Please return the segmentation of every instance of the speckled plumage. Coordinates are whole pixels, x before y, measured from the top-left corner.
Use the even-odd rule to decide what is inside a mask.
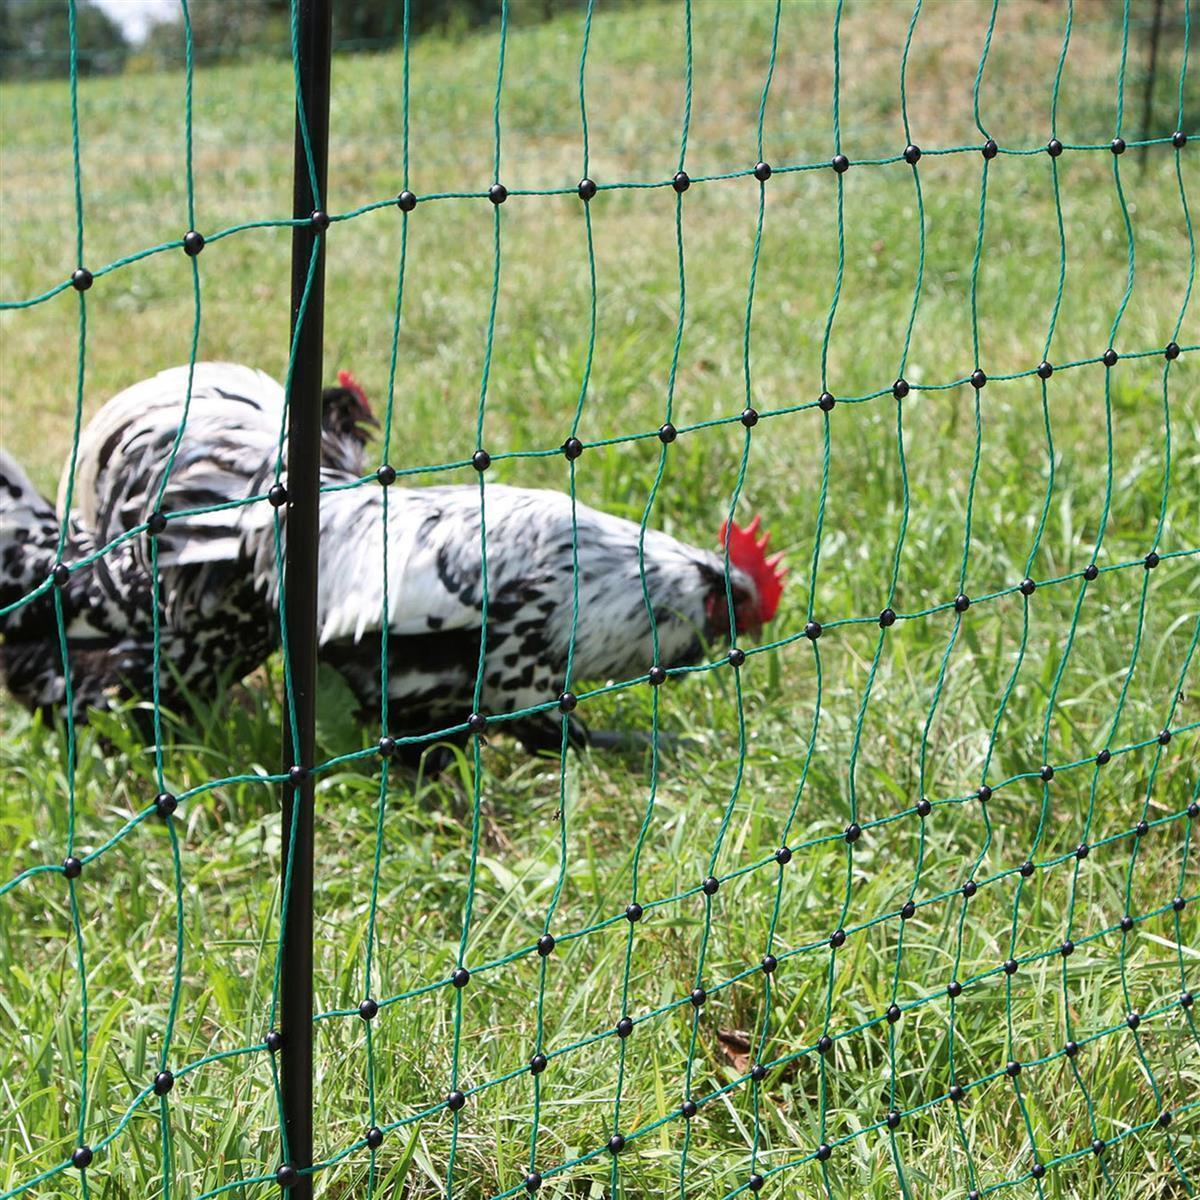
[[[87,709],[134,697],[149,699],[153,690],[152,538],[144,532],[118,541],[159,510],[170,518],[157,539],[161,701],[173,708],[187,695],[209,697],[262,662],[279,641],[274,611],[252,579],[243,548],[243,518],[250,508],[269,509],[264,502],[203,513],[191,511],[262,494],[272,483],[284,416],[284,390],[266,374],[233,364],[199,362],[191,374],[187,424],[159,507],[159,491],[189,395],[189,368],[171,368],[109,399],[81,433],[64,563],[76,563],[97,548],[119,541],[94,563],[73,572],[62,596],[77,720],[85,720]],[[0,593],[8,604],[38,587],[54,565],[60,520],[7,455],[4,474],[12,479],[0,534]],[[54,710],[62,706],[65,691],[53,596],[46,593],[3,620],[2,671],[6,687],[28,707]],[[322,460],[341,472],[361,471],[364,439],[354,417],[358,401],[342,387],[324,393]],[[60,507],[66,506],[67,474],[60,484]]]
[[[378,724],[381,698],[380,631],[387,625],[389,665],[389,731],[395,736],[416,736],[462,723],[474,708],[483,615],[479,487],[474,485],[388,489],[387,612],[384,616],[382,489],[369,485],[322,496],[319,622],[322,659],[337,668],[348,680],[368,721]],[[501,714],[554,700],[565,687],[574,600],[571,498],[563,493],[487,484],[484,493],[488,579],[487,636],[478,709],[486,714]],[[639,571],[639,526],[577,503],[579,595],[571,681],[619,679],[644,675],[656,660]],[[696,662],[705,644],[729,638],[723,559],[650,529],[644,540],[646,585],[657,622],[660,664],[669,668]],[[532,748],[559,745],[561,734],[557,712],[503,724]],[[736,611],[744,614],[758,603],[754,582],[738,568],[730,569]],[[274,588],[273,558],[264,539],[256,558],[256,576],[269,592]]]

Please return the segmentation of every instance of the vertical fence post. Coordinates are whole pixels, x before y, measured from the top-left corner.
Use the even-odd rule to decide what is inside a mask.
[[[288,722],[284,721],[283,772],[295,765],[312,768],[314,755],[321,408],[323,365],[324,241],[319,223],[311,222],[294,227],[292,247],[292,330],[295,357],[291,379],[288,442],[288,489],[285,600],[297,745]],[[281,914],[283,945],[280,992],[282,1106],[291,1165],[301,1172],[313,1163],[313,778],[307,770],[298,782],[283,785],[283,877],[290,880],[285,911]],[[296,0],[299,105],[296,122],[293,217],[306,218],[325,205],[331,45],[331,0]],[[295,1200],[310,1200],[313,1193],[311,1174],[287,1179],[287,1194]],[[316,246],[318,256],[301,320],[302,302]]]

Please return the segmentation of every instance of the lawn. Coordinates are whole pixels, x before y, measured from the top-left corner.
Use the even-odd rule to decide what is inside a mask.
[[[1187,678],[1200,626],[1200,342],[1188,202],[1200,195],[1200,71],[1180,85],[1182,5],[1167,0],[1152,146],[1114,157],[1122,42],[1120,5],[1077,2],[1056,105],[1061,158],[1045,154],[1067,7],[1026,1],[1001,5],[975,98],[991,5],[926,2],[913,28],[901,101],[908,5],[848,2],[838,25],[840,142],[851,168],[780,171],[834,155],[834,5],[785,3],[758,144],[775,6],[700,0],[692,8],[693,80],[683,196],[663,185],[679,168],[685,104],[684,6],[596,7],[584,72],[597,310],[594,356],[588,357],[592,282],[580,199],[518,193],[572,187],[584,172],[579,80],[583,12],[508,31],[501,97],[501,267],[484,426],[493,480],[565,488],[565,461],[517,454],[560,446],[581,398],[579,497],[640,520],[663,455],[650,524],[711,546],[746,463],[737,514],[760,512],[792,569],[780,613],[738,673],[721,658],[662,689],[592,680],[578,714],[626,748],[532,759],[501,733],[436,779],[389,770],[367,755],[322,770],[317,784],[317,1135],[318,1195],[422,1200],[523,1194],[533,1144],[546,1197],[733,1197],[759,1172],[774,1197],[1185,1196],[1200,1191],[1200,1029],[1179,993],[1200,990],[1200,875],[1188,805],[1200,800],[1200,690]],[[81,1138],[107,1143],[85,1175],[93,1199],[272,1195],[280,1138],[270,1053],[280,838],[278,768],[283,665],[275,660],[214,708],[171,715],[163,765],[171,792],[196,791],[171,820],[144,819],[88,863],[74,888],[86,982],[86,1035],[71,892],[60,872],[36,873],[0,894],[0,1196],[62,1163]],[[410,217],[388,462],[411,469],[470,457],[493,282],[493,117],[499,32],[413,45],[406,178],[403,57],[397,52],[335,58],[329,208],[342,215],[410,188],[424,199]],[[132,381],[187,360],[194,317],[189,260],[174,248],[100,275],[99,266],[182,235],[187,227],[183,72],[83,81],[79,94],[88,322],[84,416]],[[71,822],[65,733],[0,701],[0,880],[106,846],[157,792],[153,756],[121,713],[100,716],[78,736]],[[206,234],[290,212],[292,73],[285,58],[197,70],[193,92],[196,227]],[[0,87],[0,301],[39,296],[76,266],[69,89],[52,81]],[[78,308],[71,291],[0,317],[0,433],[50,495],[71,447]],[[200,357],[247,362],[283,377],[288,349],[289,231],[258,227],[212,240],[201,256]],[[381,411],[386,406],[403,217],[385,205],[330,228],[325,363],[354,370]],[[320,756],[326,761],[373,745],[331,677],[320,695]],[[1146,37],[1133,22],[1122,133],[1139,140]],[[470,878],[469,987],[451,988]],[[164,1061],[180,1076],[167,1101],[141,1096]],[[80,1196],[73,1168],[24,1194]],[[664,451],[654,436],[669,402],[680,437]],[[761,195],[763,212],[749,338],[745,322]],[[558,946],[544,961],[533,949],[550,913]],[[388,1002],[366,1027],[356,1008],[366,994]],[[469,1097],[457,1117],[442,1102],[455,1082]],[[540,1044],[550,1063],[536,1081],[524,1067]],[[161,1113],[168,1113],[171,1166],[164,1183]],[[749,433],[735,418],[749,402],[764,415]],[[372,1123],[388,1131],[374,1156],[362,1142]],[[897,157],[909,141],[925,150],[916,170]],[[777,168],[763,186],[748,172],[761,157]],[[1170,146],[1182,101],[1189,145]]]

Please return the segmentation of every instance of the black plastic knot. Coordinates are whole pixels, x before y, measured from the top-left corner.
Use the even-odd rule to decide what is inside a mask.
[[[91,1147],[85,1144],[78,1147],[74,1150],[71,1156],[72,1165],[81,1171],[87,1168],[93,1160],[94,1156]]]
[[[93,274],[87,268],[79,267],[72,274],[71,279],[71,283],[75,290],[79,292],[84,292],[92,287],[94,280]]]
[[[497,206],[504,203],[508,197],[508,193],[506,187],[502,184],[497,182],[490,185],[487,195],[490,202]]]
[[[168,1070],[162,1070],[156,1074],[153,1083],[153,1090],[154,1094],[161,1097],[166,1095],[172,1090],[175,1081],[173,1073]]]
[[[555,948],[556,940],[551,934],[545,933],[537,940],[537,949],[539,956],[545,957],[551,954]]]
[[[473,453],[471,461],[472,465],[477,471],[482,472],[486,471],[491,464],[491,458],[489,453],[485,450],[481,448]]]
[[[584,449],[583,443],[576,436],[571,436],[563,443],[562,450],[568,461],[573,461],[579,458]]]
[[[998,145],[994,139],[988,138],[981,148],[981,152],[985,160],[990,160],[995,158],[998,153]]]
[[[746,659],[745,651],[738,647],[734,647],[728,654],[728,662],[735,668],[743,666]]]
[[[772,176],[772,168],[766,161],[759,161],[755,166],[753,172],[756,179],[761,182],[765,182]]]
[[[309,219],[311,226],[319,232],[323,232],[328,229],[330,222],[330,217],[325,211],[318,209],[312,212]]]
[[[176,809],[178,805],[178,800],[173,794],[164,791],[160,793],[155,797],[154,804],[157,814],[161,817],[169,817]]]
[[[668,421],[659,427],[658,434],[659,440],[664,444],[669,444],[675,441],[678,435],[675,426]]]
[[[1058,138],[1054,137],[1049,140],[1046,146],[1047,153],[1053,158],[1059,157],[1062,153],[1064,148],[1062,143]]]
[[[596,195],[598,189],[596,184],[591,178],[584,178],[579,181],[577,188],[577,194],[583,201],[588,202]]]
[[[829,412],[836,406],[836,399],[832,394],[827,391],[823,391],[819,397],[817,402],[822,411]]]
[[[451,975],[451,983],[457,989],[465,988],[469,982],[470,978],[470,971],[462,966],[458,966]],[[539,952],[540,950],[540,940],[539,942]]]
[[[83,867],[81,860],[74,856],[67,856],[62,863],[62,870],[65,877],[72,880],[80,877],[82,873]]]
[[[364,1139],[369,1149],[378,1149],[382,1144],[384,1137],[383,1131],[379,1127],[373,1126],[368,1129],[365,1134]]]
[[[878,619],[880,627],[884,628],[888,628],[895,624],[897,616],[894,610],[889,607],[882,610]]]
[[[831,161],[831,168],[838,174],[844,174],[850,167],[850,160],[843,154],[840,153],[835,155]]]
[[[358,1007],[358,1012],[361,1018],[366,1021],[373,1020],[379,1011],[378,1004],[373,998],[368,997],[361,1001]]]
[[[903,151],[903,157],[906,162],[911,165],[915,165],[919,161],[922,156],[922,152],[919,146],[915,144],[908,144]]]
[[[288,494],[286,488],[281,484],[277,483],[271,487],[268,493],[268,500],[271,506],[275,508],[280,508],[287,504],[288,498]]]
[[[653,686],[657,687],[662,685],[667,680],[667,671],[661,666],[656,664],[649,669],[648,674],[648,682]]]
[[[376,476],[379,483],[385,487],[391,486],[395,482],[397,475],[395,468],[389,464],[383,464],[377,469]]]
[[[672,188],[679,194],[686,192],[692,184],[688,175],[685,171],[680,170],[672,177]]]
[[[402,212],[408,213],[414,210],[417,204],[417,198],[415,194],[406,189],[399,193],[396,201],[397,205]]]
[[[156,511],[151,513],[147,519],[147,532],[152,535],[156,536],[164,532],[167,526],[167,517],[160,511]]]

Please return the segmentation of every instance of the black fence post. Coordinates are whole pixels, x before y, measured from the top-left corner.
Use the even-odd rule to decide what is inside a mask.
[[[321,408],[323,374],[324,222],[319,217],[294,228],[292,248],[292,333],[296,349],[290,392],[287,473],[288,498],[285,573],[285,611],[296,722],[296,745],[288,722],[284,721],[283,769],[306,768],[297,781],[283,784],[284,879],[290,878],[286,907],[281,915],[283,944],[280,991],[281,1093],[290,1162],[280,1172],[280,1182],[293,1200],[310,1200],[314,1189],[311,1175],[296,1175],[313,1164],[313,780],[310,771],[314,757]],[[325,207],[331,47],[331,0],[297,0],[299,90],[295,140],[293,217],[306,219]],[[309,283],[314,247],[318,258]],[[308,297],[301,320],[300,312],[307,284]],[[308,147],[302,132],[307,125]]]

